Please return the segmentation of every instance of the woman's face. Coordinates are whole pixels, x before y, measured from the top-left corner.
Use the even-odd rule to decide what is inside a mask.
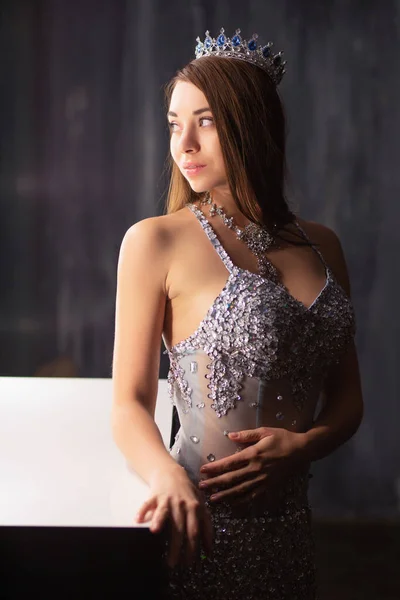
[[[178,82],[173,90],[168,115],[169,126],[171,131],[170,150],[174,161],[195,192],[211,191],[215,188],[224,188],[228,186],[225,168],[214,119],[205,96],[201,90],[191,83],[187,82]]]

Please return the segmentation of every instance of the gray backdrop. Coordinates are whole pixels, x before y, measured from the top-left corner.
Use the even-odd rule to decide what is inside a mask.
[[[347,258],[358,321],[357,339],[366,407],[364,422],[356,437],[333,455],[315,465],[311,499],[317,514],[348,516],[397,516],[400,508],[400,454],[398,441],[399,325],[399,242],[395,234],[399,224],[400,171],[398,167],[400,127],[400,89],[399,62],[400,1],[361,0],[265,0],[261,1],[185,0],[39,0],[35,1],[3,0],[1,7],[0,182],[1,345],[0,374],[14,376],[30,376],[57,372],[89,377],[110,377],[111,371],[117,255],[123,234],[133,222],[163,212],[165,181],[163,171],[168,145],[162,86],[180,66],[191,60],[196,37],[209,28],[214,36],[222,25],[230,36],[238,26],[247,38],[256,30],[264,42],[272,39],[288,60],[287,73],[281,87],[289,122],[288,152],[291,175],[289,196],[302,216],[332,226],[340,236]],[[161,377],[166,376],[167,362],[162,356]]]

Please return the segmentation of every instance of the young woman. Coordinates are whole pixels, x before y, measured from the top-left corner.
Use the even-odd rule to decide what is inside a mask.
[[[121,246],[118,275],[113,375],[114,383],[113,428],[115,440],[131,465],[149,485],[151,495],[138,512],[137,521],[150,521],[154,533],[169,523],[170,597],[175,598],[238,598],[295,600],[315,598],[314,553],[307,491],[310,463],[332,452],[356,432],[362,416],[362,396],[354,337],[355,325],[346,266],[340,242],[332,230],[320,224],[305,221],[291,212],[285,198],[285,120],[277,88],[285,70],[280,53],[273,56],[270,45],[259,47],[256,35],[248,41],[241,39],[239,30],[231,40],[221,31],[219,38],[197,43],[196,58],[176,75],[166,89],[172,168],[167,214],[138,222],[127,231]],[[170,359],[169,390],[182,424],[171,451],[166,450],[153,418],[157,394],[160,344],[163,337]],[[323,398],[323,409],[316,415],[318,397]]]

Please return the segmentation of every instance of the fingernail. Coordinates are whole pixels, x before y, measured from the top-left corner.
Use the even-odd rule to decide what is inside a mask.
[[[229,433],[229,435],[230,437],[235,439],[239,437],[239,434],[234,432],[233,432]]]

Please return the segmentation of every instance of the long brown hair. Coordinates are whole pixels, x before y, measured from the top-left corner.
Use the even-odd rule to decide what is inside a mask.
[[[167,110],[176,84],[180,81],[190,82],[200,89],[206,97],[214,117],[225,165],[230,190],[239,209],[249,220],[270,228],[274,222],[279,230],[295,218],[290,210],[285,196],[286,162],[286,120],[283,106],[276,88],[268,74],[261,68],[241,60],[212,56],[194,60],[178,72],[165,87]],[[182,208],[186,203],[195,201],[205,195],[194,192],[170,155],[170,182],[165,210],[170,214]]]

